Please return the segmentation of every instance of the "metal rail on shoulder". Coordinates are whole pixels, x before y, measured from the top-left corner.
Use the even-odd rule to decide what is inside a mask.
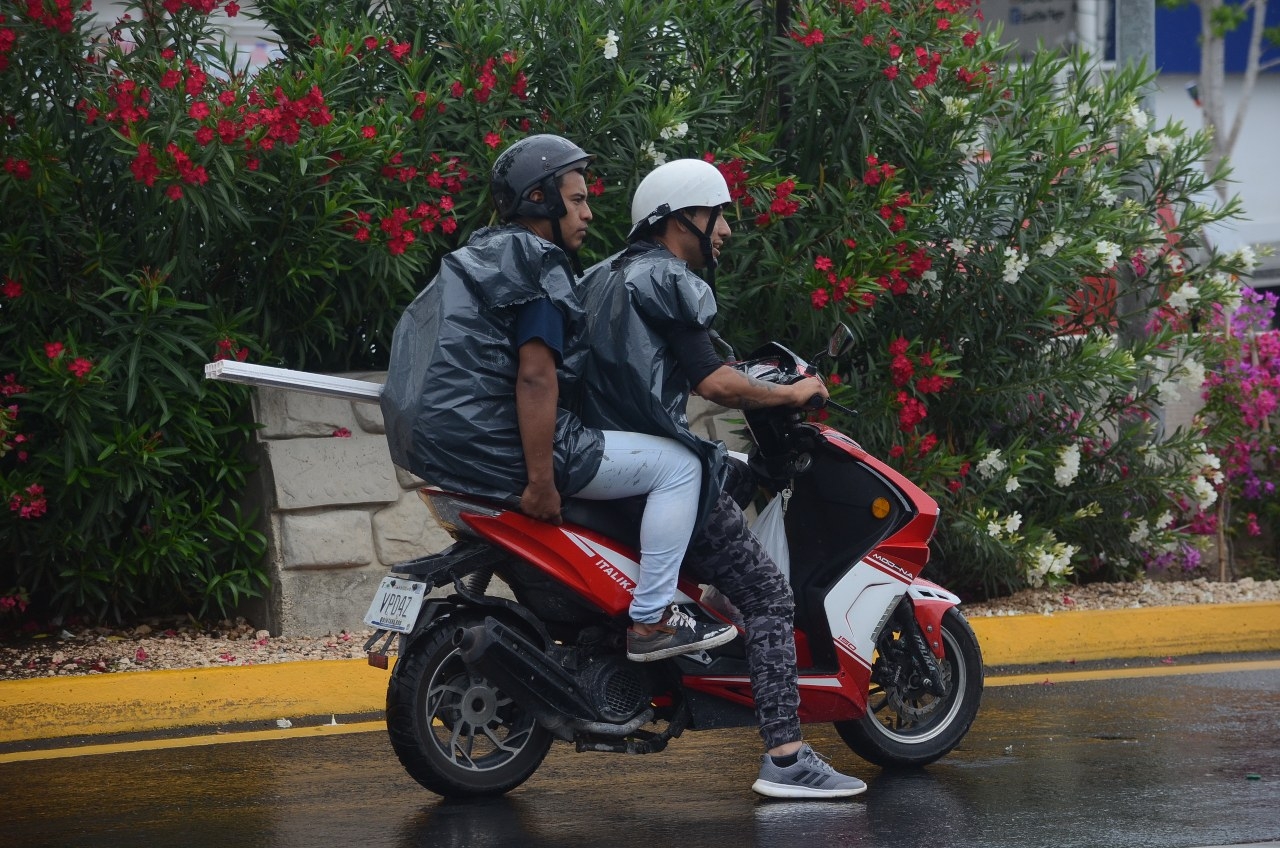
[[[205,378],[254,386],[284,389],[351,401],[378,404],[384,385],[370,381],[339,377],[228,360],[221,360],[205,364]]]

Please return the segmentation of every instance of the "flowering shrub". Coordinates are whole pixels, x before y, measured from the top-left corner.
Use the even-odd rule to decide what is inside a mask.
[[[243,501],[250,435],[244,390],[200,380],[203,362],[225,357],[327,372],[381,367],[395,321],[445,253],[491,219],[484,176],[504,146],[532,132],[564,133],[596,155],[589,183],[595,217],[584,263],[614,252],[629,228],[630,189],[657,163],[680,156],[705,156],[724,172],[734,200],[734,237],[719,278],[720,329],[744,352],[768,337],[815,349],[837,319],[850,323],[859,344],[838,393],[863,413],[849,428],[943,501],[937,578],[987,593],[1065,575],[1126,575],[1178,529],[1158,518],[1181,501],[1203,503],[1213,486],[1194,434],[1160,434],[1158,402],[1205,372],[1193,326],[1207,319],[1248,263],[1203,247],[1198,233],[1237,209],[1201,206],[1203,138],[1173,124],[1153,130],[1134,95],[1146,78],[1136,71],[1100,76],[1085,60],[1043,57],[1026,66],[1006,65],[995,42],[980,35],[967,0],[827,0],[752,11],[731,0],[417,4],[370,4],[361,0],[261,0],[256,10],[280,37],[282,58],[250,74],[216,39],[210,18],[250,12],[215,0],[139,0],[104,36],[90,34],[83,6],[50,0],[0,4],[0,232],[0,497],[0,561],[38,609],[109,615],[147,607],[222,608],[263,589],[262,540]]]
[[[1253,549],[1260,573],[1275,574],[1276,558],[1275,542],[1280,515],[1276,494],[1280,478],[1280,333],[1273,329],[1277,297],[1247,289],[1238,309],[1217,309],[1210,327],[1214,339],[1203,389],[1205,404],[1199,419],[1220,460],[1215,478],[1222,494],[1218,509],[1206,510],[1198,503],[1185,505],[1181,515],[1190,533],[1211,536],[1221,533],[1236,541],[1236,553]],[[1187,543],[1159,553],[1158,565],[1188,568],[1199,566],[1196,547]],[[1178,555],[1191,550],[1192,557]]]

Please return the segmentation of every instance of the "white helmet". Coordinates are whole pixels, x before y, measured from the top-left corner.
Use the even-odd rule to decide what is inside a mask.
[[[727,183],[718,169],[712,164],[700,159],[678,159],[657,167],[642,180],[633,197],[631,208],[632,227],[627,240],[633,239],[642,230],[674,212],[691,207],[704,207],[717,208],[731,200]]]

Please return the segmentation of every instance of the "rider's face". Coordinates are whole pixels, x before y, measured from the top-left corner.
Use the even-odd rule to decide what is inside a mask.
[[[560,191],[566,210],[560,221],[560,227],[565,247],[571,251],[578,251],[585,241],[592,216],[588,201],[588,194],[584,176],[581,172],[575,171],[565,175],[561,180]]]
[[[706,231],[708,221],[713,213],[712,209],[705,207],[683,211],[697,232],[692,232],[678,222],[674,222],[680,232],[679,239],[682,249],[674,252],[688,263],[693,269],[700,270],[707,266],[698,236]],[[730,237],[732,230],[721,209],[717,217],[710,236],[712,255],[718,260],[724,242]]]

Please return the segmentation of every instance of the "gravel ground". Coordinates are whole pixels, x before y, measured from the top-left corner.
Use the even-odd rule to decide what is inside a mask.
[[[67,627],[48,632],[0,635],[0,680],[166,669],[250,665],[303,660],[363,659],[363,645],[370,631],[341,632],[317,638],[275,638],[241,619],[204,625],[187,619],[153,619],[126,627]],[[1139,607],[1280,600],[1280,581],[1257,581],[1247,578],[1236,582],[1220,583],[1200,579],[1186,582],[1141,582],[1118,584],[1094,584],[1064,589],[1027,590],[990,602],[963,605],[967,617],[1068,613],[1075,610],[1118,609]]]

